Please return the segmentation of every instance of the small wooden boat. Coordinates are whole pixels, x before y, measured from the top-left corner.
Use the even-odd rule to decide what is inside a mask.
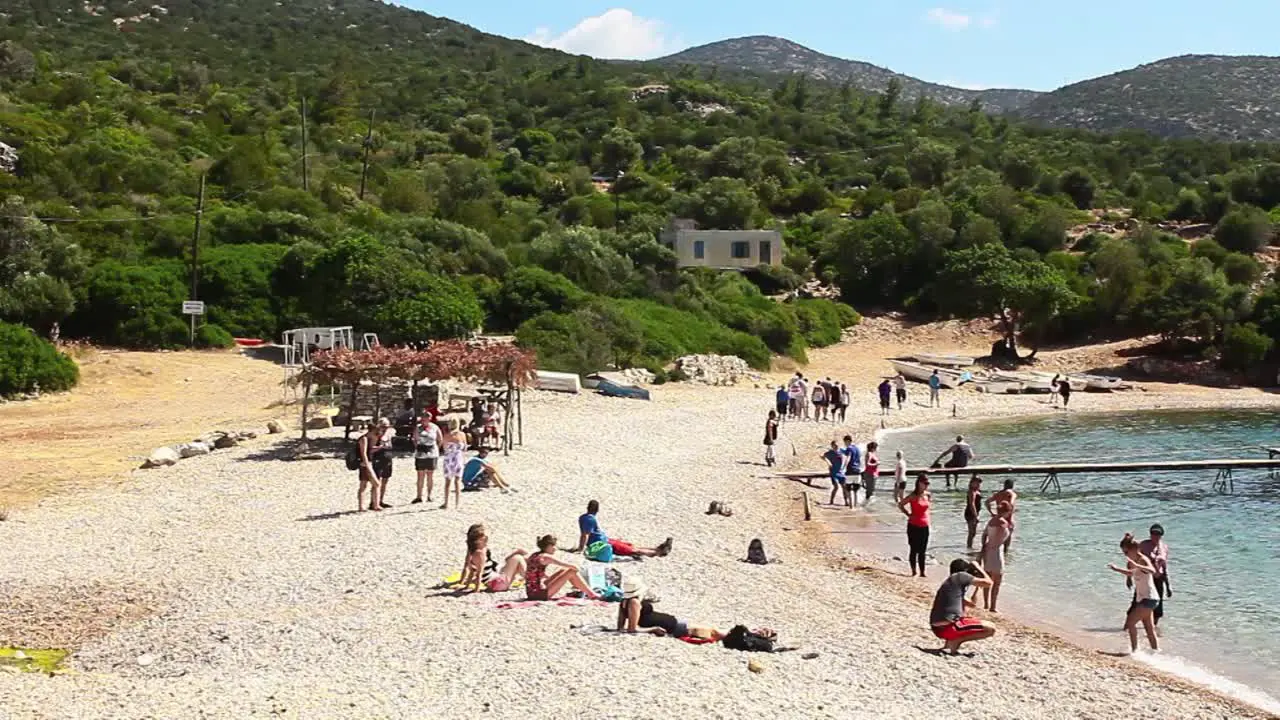
[[[1042,377],[1034,373],[1010,372],[998,372],[993,375],[994,380],[1015,383],[1020,383],[1024,392],[1051,392],[1051,377]]]
[[[577,394],[581,392],[581,381],[578,375],[573,373],[564,373],[538,370],[535,374],[535,387],[540,390]]]
[[[1085,382],[1085,390],[1099,392],[1107,392],[1129,388],[1129,383],[1119,378],[1115,377],[1088,375],[1073,376]]]
[[[1086,389],[1087,382],[1080,376],[1066,375],[1059,373],[1051,373],[1043,371],[1032,371],[1028,373],[1049,383],[1050,392],[1057,390],[1053,387],[1053,383],[1055,376],[1059,382],[1066,380],[1070,386],[1072,391],[1082,391]]]
[[[1023,383],[1019,382],[994,379],[987,380],[976,380],[971,384],[980,392],[991,394],[1013,394],[1022,392],[1024,388]]]
[[[600,394],[611,397],[615,397],[631,399],[650,400],[650,394],[648,390],[634,385],[627,385],[615,382],[605,379],[601,379],[597,386],[597,390]]]
[[[906,378],[928,384],[930,376],[936,371],[941,382],[941,386],[947,388],[955,388],[973,379],[970,373],[950,368],[932,367],[904,360],[889,360],[895,370],[900,373]]]
[[[913,356],[913,359],[922,364],[930,366],[949,367],[963,367],[972,366],[975,362],[975,358],[967,356],[952,354],[928,353],[921,353]]]
[[[582,388],[593,390],[598,389],[599,383],[605,380],[619,384],[628,384],[621,373],[611,372],[598,372],[584,376],[582,380]]]

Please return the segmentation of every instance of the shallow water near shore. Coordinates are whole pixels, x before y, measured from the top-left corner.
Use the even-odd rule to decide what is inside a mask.
[[[1280,591],[1280,472],[1235,471],[1234,491],[1224,495],[1214,491],[1215,470],[1189,472],[1061,475],[1061,493],[1040,494],[1041,477],[1013,477],[1020,495],[1017,531],[1007,565],[1001,608],[1011,616],[1045,626],[1102,651],[1119,652],[1129,648],[1121,626],[1130,598],[1122,577],[1105,566],[1122,561],[1118,542],[1126,531],[1142,540],[1152,522],[1163,524],[1171,551],[1170,574],[1174,595],[1166,600],[1159,656],[1141,655],[1147,641],[1140,635],[1139,660],[1280,714],[1280,642],[1280,615],[1273,606]],[[974,445],[978,463],[1111,462],[1268,457],[1262,446],[1280,447],[1280,424],[1274,411],[1180,411],[1115,414],[1065,414],[1049,417],[935,425],[882,435],[881,458],[890,463],[895,450],[903,449],[911,466],[928,464],[961,433]],[[943,563],[965,554],[964,491],[969,477],[962,476],[960,489],[948,491],[941,475],[933,476],[934,508],[930,553]],[[851,531],[853,523],[840,523],[852,543],[869,550],[905,557],[905,542],[891,500],[891,483],[881,482],[883,496],[872,506],[876,524]],[[994,476],[983,482],[983,498],[1000,489],[1006,477]]]

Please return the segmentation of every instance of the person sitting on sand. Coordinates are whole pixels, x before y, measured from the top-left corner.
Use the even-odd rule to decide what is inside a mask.
[[[951,562],[949,576],[940,586],[935,596],[930,615],[931,632],[945,643],[941,651],[956,655],[963,644],[993,637],[997,629],[990,624],[966,615],[965,611],[974,607],[974,603],[965,599],[968,587],[989,588],[993,583],[982,569],[963,559],[956,559]]]
[[[986,502],[987,511],[993,516],[997,515],[999,504],[1008,503],[1012,509],[1009,518],[1009,534],[1004,544],[1004,548],[1007,554],[1011,545],[1012,536],[1016,526],[1016,519],[1018,495],[1014,489],[1014,480],[1006,479],[1003,484],[1003,489],[993,494]]]
[[[462,486],[469,491],[483,489],[491,486],[499,488],[504,494],[514,491],[488,458],[489,450],[485,447],[481,447],[476,456],[467,461],[462,474]]]
[[[579,517],[580,540],[577,546],[569,552],[582,552],[592,545],[599,542],[607,543],[612,549],[614,555],[625,557],[664,557],[670,553],[673,545],[673,538],[669,537],[662,543],[654,548],[638,548],[626,541],[615,539],[610,539],[599,526],[597,516],[600,506],[598,501],[593,499],[588,503],[587,512]]]
[[[582,577],[578,567],[561,561],[554,557],[557,547],[557,539],[552,535],[545,535],[537,540],[538,551],[528,557],[525,573],[527,599],[541,601],[553,599],[567,583],[579,590],[586,599],[598,599],[598,595],[593,591]],[[547,570],[558,567],[558,572],[549,575]]]
[[[944,466],[949,469],[957,469],[966,467],[976,456],[971,445],[964,440],[963,436],[956,436],[955,443],[937,457],[931,467],[937,467],[947,455],[951,456]],[[947,489],[951,489],[953,477],[958,484],[959,473],[944,472]]]
[[[1011,531],[1012,506],[1007,501],[999,504],[996,515],[988,523],[983,535],[983,542],[980,558],[984,570],[991,580],[991,588],[983,588],[984,598],[984,608],[992,612],[997,612],[998,598],[1004,575],[1005,556],[1004,543]]]
[[[1109,563],[1109,569],[1124,575],[1131,580],[1135,590],[1134,601],[1127,616],[1124,628],[1128,633],[1132,653],[1137,651],[1137,626],[1140,622],[1144,627],[1151,650],[1159,651],[1159,644],[1153,617],[1154,611],[1160,602],[1154,596],[1153,580],[1156,570],[1149,560],[1142,552],[1139,544],[1130,533],[1126,533],[1120,544],[1127,561],[1124,568]]]
[[[669,636],[675,638],[690,637],[718,641],[725,634],[713,628],[693,626],[669,614],[660,612],[654,609],[654,601],[646,597],[648,589],[641,580],[633,575],[628,575],[623,578],[622,588],[623,598],[619,606],[617,616],[617,631],[629,633],[645,632],[658,636]]]
[[[522,549],[518,549],[506,557],[500,572],[488,548],[488,539],[485,527],[479,523],[469,528],[467,534],[467,553],[460,582],[465,588],[470,587],[471,592],[479,592],[482,586],[491,592],[502,592],[510,589],[514,582],[525,575],[526,564],[524,558],[528,554]]]

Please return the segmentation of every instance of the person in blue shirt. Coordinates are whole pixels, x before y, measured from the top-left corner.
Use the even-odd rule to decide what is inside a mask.
[[[844,447],[840,450],[846,459],[846,475],[847,479],[844,488],[847,507],[857,507],[857,492],[863,488],[860,481],[864,470],[861,451],[849,434],[843,437]]]
[[[470,459],[464,466],[462,477],[462,485],[465,490],[477,490],[491,486],[497,487],[505,494],[513,490],[500,473],[487,458],[489,452],[487,448],[481,448],[476,456]]]
[[[775,396],[775,409],[780,419],[785,419],[788,413],[789,397],[789,392],[785,386],[779,386]]]
[[[928,382],[930,390],[930,407],[941,407],[940,398],[941,380],[937,370],[935,369],[929,378]]]
[[[847,506],[850,506],[850,495],[846,483],[846,470],[848,459],[847,454],[839,448],[838,444],[834,439],[830,445],[830,449],[824,453],[822,457],[829,465],[829,471],[832,484],[832,490],[828,505],[835,505],[837,493],[843,493]]]
[[[599,526],[597,515],[599,511],[599,502],[593,499],[588,503],[587,512],[579,517],[578,521],[580,532],[579,544],[568,552],[581,552],[595,543],[602,542],[609,544],[615,556],[634,557],[663,557],[670,553],[673,543],[673,538],[669,537],[661,544],[653,548],[639,548],[630,543],[623,540],[609,538]]]

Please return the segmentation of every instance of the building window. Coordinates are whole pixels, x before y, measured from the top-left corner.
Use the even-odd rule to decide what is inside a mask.
[[[735,259],[746,259],[750,258],[750,246],[749,242],[743,241],[734,241],[731,246],[731,256]]]
[[[705,242],[701,240],[694,241],[693,251],[695,259],[704,259],[705,255]]]
[[[772,259],[771,248],[771,241],[759,241],[759,260],[761,264],[771,264]]]

